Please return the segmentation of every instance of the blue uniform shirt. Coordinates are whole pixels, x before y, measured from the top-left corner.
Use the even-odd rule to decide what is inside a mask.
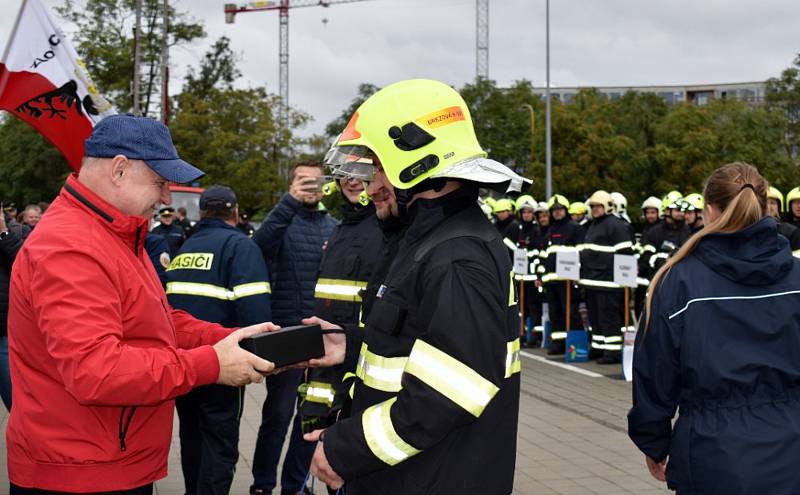
[[[170,304],[177,309],[183,309],[197,318],[230,327],[251,325],[271,320],[269,275],[261,252],[254,242],[234,227],[216,219],[203,219],[197,224],[195,234],[186,241],[173,259],[167,271],[168,284],[166,290]]]

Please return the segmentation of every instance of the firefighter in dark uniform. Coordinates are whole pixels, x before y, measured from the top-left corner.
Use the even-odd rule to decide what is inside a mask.
[[[785,221],[794,226],[800,228],[800,187],[794,187],[786,196],[786,203],[785,207],[786,211],[785,216]]]
[[[608,192],[600,190],[595,192],[587,202],[591,208],[592,218],[581,249],[581,276],[580,283],[585,289],[587,307],[592,329],[592,355],[598,355],[597,363],[602,364],[620,363],[623,345],[624,317],[624,297],[623,288],[613,282],[614,262],[614,254],[633,254],[633,243],[627,223],[612,214],[608,214],[612,207],[612,198]]]
[[[375,206],[371,203],[361,180],[339,176],[334,172],[335,181],[325,185],[323,191],[327,194],[340,193],[346,203],[342,210],[342,220],[334,229],[325,246],[315,293],[314,314],[327,321],[333,321],[355,332],[363,332],[362,313],[362,299],[368,282],[381,256],[384,245],[384,234],[378,221]],[[333,367],[309,369],[306,380],[300,388],[299,412],[302,418],[302,432],[306,433],[333,424],[341,411],[347,409],[348,393],[356,369],[346,370],[343,365]],[[306,469],[311,461],[312,449],[306,461]]]
[[[510,255],[513,260],[513,251],[517,248],[516,240],[519,234],[519,223],[514,215],[514,202],[507,198],[496,200],[493,207],[493,212],[497,220],[495,226],[500,234],[503,241],[506,246],[510,251]]]
[[[784,199],[782,194],[776,187],[770,187],[767,194],[767,207],[768,214],[777,220],[778,224],[778,232],[789,240],[790,246],[794,257],[800,258],[800,229],[789,223],[782,220],[781,213],[784,209]]]
[[[270,301],[270,287],[266,266],[261,252],[254,242],[236,228],[238,213],[236,196],[231,189],[223,186],[212,186],[204,191],[200,198],[201,221],[196,224],[196,230],[173,259],[167,271],[168,282],[166,291],[170,304],[177,309],[183,309],[197,318],[231,327],[245,326],[271,320]],[[239,421],[242,411],[244,389],[214,384],[194,389],[186,395],[177,398],[176,404],[180,422],[181,460],[187,494],[228,494],[238,458]]]
[[[552,196],[548,202],[548,206],[551,216],[551,221],[545,240],[545,248],[540,255],[544,260],[544,273],[541,279],[544,286],[545,297],[548,304],[551,327],[551,343],[547,354],[564,354],[565,346],[568,328],[566,328],[566,288],[565,281],[556,275],[556,259],[558,252],[567,251],[577,251],[579,246],[583,241],[583,231],[571,218],[568,214],[569,201],[562,195],[557,194]],[[576,327],[580,325],[580,316],[578,312],[578,290],[573,290],[570,304],[571,308],[570,323]]]
[[[692,235],[691,231],[685,220],[685,213],[682,208],[684,201],[682,197],[673,194],[665,197],[662,203],[665,213],[665,219],[648,230],[642,239],[642,253],[638,261],[640,275],[649,279],[660,269],[672,253],[683,245]]]
[[[344,167],[358,156],[372,156],[374,164],[369,191],[388,182],[395,188],[400,216],[409,222],[368,318],[357,367],[352,416],[327,428],[314,456],[311,472],[336,489],[346,480],[348,494],[458,493],[463,494],[511,493],[513,488],[519,396],[519,325],[509,257],[497,230],[487,220],[477,204],[479,186],[505,190],[519,189],[525,180],[500,163],[488,159],[476,140],[469,111],[461,96],[447,84],[427,80],[411,80],[389,85],[361,104],[326,160],[331,164]],[[331,352],[320,364],[341,360],[341,352]],[[306,436],[310,441],[319,437],[322,431]],[[325,321],[323,327],[336,328]]]
[[[183,243],[185,239],[183,230],[180,225],[176,223],[174,215],[175,211],[173,207],[165,206],[159,210],[160,225],[153,228],[152,232],[165,238],[169,247],[169,251],[170,257],[174,258]]]
[[[542,333],[535,330],[541,329],[543,294],[543,289],[535,284],[539,277],[538,271],[541,261],[539,254],[542,243],[542,235],[538,225],[535,220],[535,211],[537,204],[533,197],[527,194],[519,196],[515,202],[515,209],[519,218],[518,229],[515,239],[516,247],[526,250],[529,260],[529,273],[525,275],[515,274],[515,281],[523,280],[524,286],[524,295],[525,337],[522,341],[522,346],[536,347],[541,343]]]

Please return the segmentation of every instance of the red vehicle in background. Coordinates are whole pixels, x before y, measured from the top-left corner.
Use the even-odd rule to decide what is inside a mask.
[[[187,212],[187,217],[190,221],[193,224],[200,220],[199,207],[199,200],[204,188],[178,185],[171,185],[170,190],[172,199],[171,206],[177,210],[180,207],[184,207]]]

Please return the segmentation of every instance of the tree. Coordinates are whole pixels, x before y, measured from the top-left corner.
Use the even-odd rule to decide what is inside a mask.
[[[769,107],[777,109],[783,112],[787,121],[784,145],[787,155],[795,161],[800,155],[800,53],[794,60],[792,66],[785,69],[778,78],[769,78],[767,85],[766,101]]]
[[[268,94],[264,88],[234,89],[232,83],[238,74],[235,54],[230,50],[227,38],[220,38],[204,57],[199,70],[188,73],[182,93],[175,98],[177,105],[170,127],[179,155],[207,172],[201,183],[208,185],[218,183],[228,185],[236,191],[240,204],[251,215],[259,210],[273,205],[279,194],[286,186],[278,171],[278,163],[286,158],[296,155],[299,141],[293,140],[289,131],[306,124],[310,117],[302,112],[291,111],[289,115],[290,129],[282,129],[277,119],[280,97]]]
[[[334,120],[327,124],[325,130],[325,134],[329,141],[335,139],[345,128],[351,117],[362,103],[373,94],[377,92],[380,88],[370,83],[361,83],[358,88],[356,97],[352,100],[350,105]]]
[[[128,112],[132,107],[133,47],[133,35],[135,12],[135,0],[65,0],[64,5],[56,9],[63,18],[75,25],[77,30],[72,37],[78,52],[84,60],[88,71],[101,93],[113,103],[118,112]],[[154,105],[160,93],[158,82],[161,55],[162,17],[162,0],[142,0],[141,67],[141,107],[143,115],[153,116],[160,110]],[[170,7],[168,15],[169,23],[169,46],[173,47],[187,44],[206,36],[202,24],[189,19],[187,15]]]
[[[52,201],[57,195],[71,169],[57,149],[42,136],[22,121],[8,114],[0,116],[0,155],[2,162],[0,169],[0,200],[4,202],[14,201],[18,206],[41,201]]]

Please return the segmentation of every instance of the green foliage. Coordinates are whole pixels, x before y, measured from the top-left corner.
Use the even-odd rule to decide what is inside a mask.
[[[787,121],[787,131],[785,135],[784,144],[787,154],[796,160],[800,155],[800,53],[794,60],[792,66],[787,68],[776,78],[770,78],[767,82],[767,91],[766,100],[769,107],[782,111]]]
[[[14,201],[20,209],[26,204],[42,201],[53,201],[71,170],[58,150],[41,135],[22,121],[6,113],[0,119],[0,156],[2,160],[0,167],[0,200],[5,202]]]
[[[268,94],[264,88],[234,89],[231,84],[238,74],[235,55],[230,49],[227,38],[220,38],[206,55],[198,71],[189,73],[182,93],[175,98],[177,109],[170,125],[170,130],[180,156],[205,171],[207,175],[200,181],[205,185],[224,184],[235,189],[242,208],[252,215],[258,211],[273,205],[286,186],[278,171],[278,164],[297,153],[298,142],[292,141],[290,133],[281,128],[276,119],[280,101],[277,96]],[[304,125],[310,118],[301,112],[291,111],[289,117],[291,129]]]
[[[77,28],[71,38],[78,52],[84,60],[88,70],[100,92],[113,103],[118,112],[128,112],[132,107],[131,84],[133,73],[133,59],[135,12],[135,0],[65,0],[64,5],[56,8],[58,13]],[[152,115],[159,110],[153,103],[160,90],[157,80],[161,52],[162,20],[161,5],[163,0],[142,0],[141,65],[141,109],[143,115]],[[206,36],[202,24],[191,19],[186,14],[169,7],[169,35],[168,44],[172,47],[188,44]]]

